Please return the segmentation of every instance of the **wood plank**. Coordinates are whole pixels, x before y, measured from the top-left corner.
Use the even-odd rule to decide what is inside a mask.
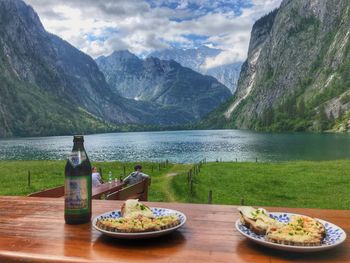
[[[98,186],[92,188],[92,199],[101,199],[102,196],[106,196],[106,195],[119,190],[123,187],[123,183],[119,181],[114,181],[111,183],[105,183]],[[33,197],[63,197],[64,195],[64,186],[60,186],[58,187],[52,188],[45,190],[29,194],[28,196]]]
[[[169,203],[156,203],[148,202],[146,205],[176,209],[185,213],[188,220],[183,228],[167,236],[149,240],[119,240],[103,236],[101,233],[92,228],[91,223],[80,225],[65,225],[63,217],[63,200],[54,198],[5,197],[0,197],[0,262],[14,262],[20,260],[24,262],[163,262],[275,262],[350,262],[350,244],[349,239],[339,247],[325,252],[306,254],[298,254],[278,251],[262,247],[254,244],[239,234],[234,228],[234,222],[240,217],[234,206]],[[349,234],[350,211],[340,210],[332,210],[281,208],[266,208],[270,211],[282,211],[299,213],[321,218],[341,226]],[[122,201],[93,200],[93,216],[120,208]]]
[[[124,183],[123,183],[118,180],[119,181],[113,181],[110,183],[105,183],[98,186],[92,188],[92,199],[105,199],[105,198],[107,195],[119,190],[124,186]]]
[[[51,188],[46,190],[40,191],[33,193],[32,193],[27,196],[34,197],[63,197],[64,195],[64,185],[56,187],[55,188]]]
[[[122,200],[133,199],[137,199],[141,201],[147,201],[148,197],[148,192],[149,180],[147,179],[142,180],[142,181],[132,185],[123,188],[117,191],[111,193],[107,195],[106,199],[111,200]]]

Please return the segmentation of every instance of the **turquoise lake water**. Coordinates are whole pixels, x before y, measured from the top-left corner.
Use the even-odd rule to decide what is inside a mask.
[[[282,133],[278,134],[260,133],[242,130],[196,130],[190,131],[144,132],[98,134],[85,136],[85,147],[90,159],[94,161],[111,161],[115,160],[124,161],[159,161],[167,159],[172,162],[189,163],[197,162],[204,158],[208,161],[214,161],[218,160],[229,161],[253,161],[258,157],[258,161],[314,160],[329,160],[350,158],[350,134],[324,134],[302,133]],[[4,139],[0,140],[0,160],[58,160],[66,159],[72,148],[72,136],[56,136],[50,137]]]

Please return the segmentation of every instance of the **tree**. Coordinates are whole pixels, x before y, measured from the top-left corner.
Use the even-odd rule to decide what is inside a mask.
[[[304,118],[305,116],[305,104],[304,99],[303,99],[299,101],[297,108],[297,113],[300,118]]]
[[[318,115],[319,129],[321,131],[327,130],[329,126],[329,121],[326,113],[324,104],[322,104],[319,108]]]
[[[344,113],[344,112],[341,106],[339,106],[338,109],[338,118],[341,118]]]
[[[271,125],[273,123],[274,119],[274,111],[272,107],[268,107],[264,112],[262,118],[262,125],[263,127],[267,127]]]

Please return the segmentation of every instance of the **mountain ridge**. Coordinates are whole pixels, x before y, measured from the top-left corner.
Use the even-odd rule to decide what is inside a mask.
[[[189,113],[193,118],[193,120],[201,118],[221,103],[227,100],[231,95],[228,89],[214,78],[210,76],[204,76],[196,72],[189,68],[183,67],[174,60],[163,60],[153,57],[148,57],[144,60],[139,58],[128,51],[113,52],[109,57],[98,57],[96,61],[111,87],[114,88],[115,92],[127,98],[155,103],[167,106],[178,107]]]
[[[177,108],[144,102],[125,99],[111,90],[98,66],[91,57],[80,51],[64,40],[46,31],[32,7],[19,0],[0,0],[0,77],[2,81],[0,103],[0,137],[19,136],[57,135],[79,133],[103,132],[120,130],[122,125],[175,125],[192,121],[192,117]]]
[[[214,77],[220,82],[226,86],[230,89],[231,93],[235,92],[242,62],[238,62],[232,63],[210,68],[206,68],[205,65],[207,59],[213,58],[220,54],[223,50],[216,48],[211,48],[204,45],[197,48],[182,49],[173,47],[166,49],[155,51],[150,54],[149,57],[156,57],[160,59],[167,60],[174,60],[182,65],[182,66],[190,68],[200,73],[205,75],[209,75]]]

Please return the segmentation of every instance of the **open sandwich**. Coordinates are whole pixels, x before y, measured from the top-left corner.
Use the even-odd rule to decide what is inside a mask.
[[[256,208],[243,206],[238,208],[240,215],[240,220],[242,224],[258,235],[264,235],[267,241],[286,245],[303,246],[314,246],[321,245],[323,239],[326,235],[325,227],[317,219],[302,215],[293,215],[290,219],[290,223],[282,223],[270,217],[265,209],[261,208],[256,209]]]
[[[97,220],[97,226],[103,230],[115,232],[134,233],[144,232],[157,231],[170,228],[176,226],[180,224],[180,219],[175,215],[160,216],[158,217],[155,216],[152,211],[149,207],[141,203],[135,199],[129,199],[122,205],[121,212],[122,217],[117,218],[109,217],[101,218]]]

